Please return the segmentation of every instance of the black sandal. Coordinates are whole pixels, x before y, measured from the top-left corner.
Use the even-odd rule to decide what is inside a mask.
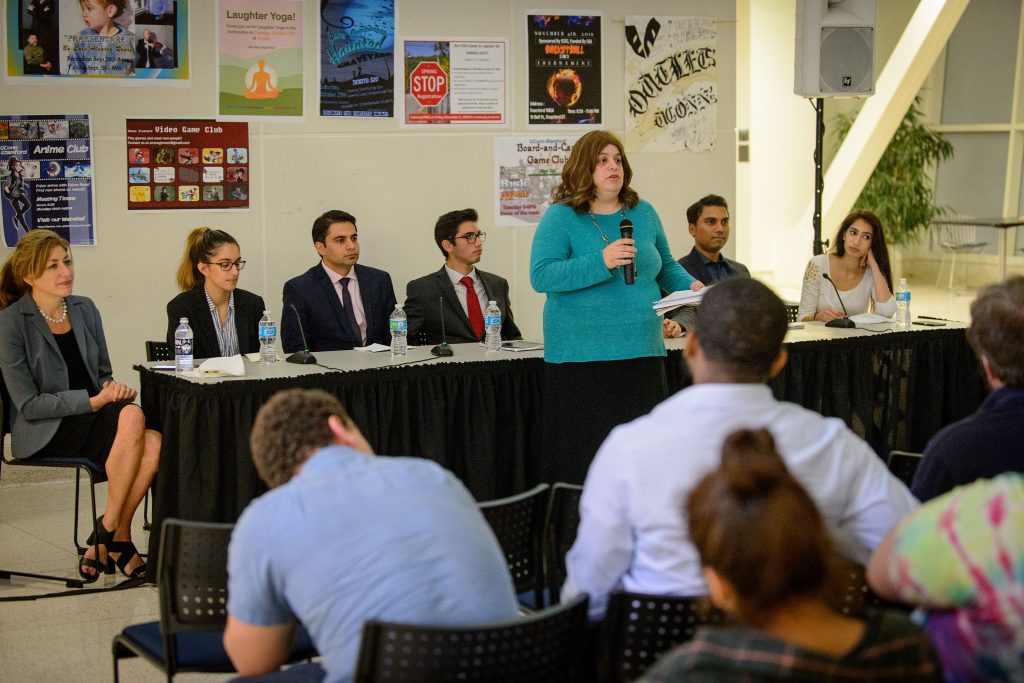
[[[108,553],[119,553],[119,557],[114,562],[123,575],[131,579],[143,578],[146,574],[147,569],[145,561],[128,574],[127,568],[133,559],[137,556],[141,558],[139,551],[132,541],[117,541],[108,546]]]
[[[103,519],[101,515],[96,521],[96,529],[88,536],[86,551],[91,547],[95,548],[97,558],[88,558],[83,554],[80,560],[78,571],[81,577],[90,583],[96,581],[99,577],[101,572],[107,574],[114,574],[114,563],[109,555],[110,549],[114,544],[113,537],[114,531],[107,530],[103,524]],[[107,561],[101,564],[99,560],[100,546],[106,547],[108,555]],[[87,567],[93,569],[95,573],[88,573],[82,570]]]

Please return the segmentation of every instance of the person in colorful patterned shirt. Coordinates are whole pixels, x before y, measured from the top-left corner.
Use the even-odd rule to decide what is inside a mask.
[[[976,481],[932,500],[897,526],[878,548],[868,568],[869,583],[880,596],[925,607],[925,628],[938,651],[948,681],[1024,681],[1024,474],[1007,473],[992,479]]]
[[[895,611],[871,612],[864,618],[843,615],[826,601],[836,554],[822,515],[807,491],[787,468],[768,429],[734,431],[724,441],[720,466],[702,479],[688,498],[685,508],[692,539],[699,552],[702,568],[712,601],[735,621],[736,625],[700,629],[693,640],[668,653],[640,680],[649,682],[692,681],[812,680],[817,681],[941,681],[938,659],[924,634],[905,615]]]

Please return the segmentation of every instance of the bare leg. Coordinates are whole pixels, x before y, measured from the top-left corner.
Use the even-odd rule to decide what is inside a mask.
[[[138,473],[129,490],[118,527],[114,534],[114,541],[131,541],[131,525],[134,515],[153,479],[158,469],[160,450],[162,439],[161,434],[152,430],[144,430],[144,445]],[[143,564],[142,557],[136,556],[135,560],[130,562],[125,569],[129,575]],[[120,559],[120,554],[115,552],[115,559]]]

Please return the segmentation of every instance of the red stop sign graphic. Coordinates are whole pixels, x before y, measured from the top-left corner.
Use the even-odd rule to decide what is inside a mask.
[[[421,62],[410,72],[410,93],[421,106],[437,106],[448,91],[448,76],[437,62]]]

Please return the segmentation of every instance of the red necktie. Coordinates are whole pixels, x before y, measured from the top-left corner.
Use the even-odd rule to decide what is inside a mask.
[[[478,340],[482,338],[484,333],[484,319],[480,308],[479,301],[475,291],[473,280],[470,277],[466,276],[459,281],[467,289],[466,296],[468,315],[471,326]]]

